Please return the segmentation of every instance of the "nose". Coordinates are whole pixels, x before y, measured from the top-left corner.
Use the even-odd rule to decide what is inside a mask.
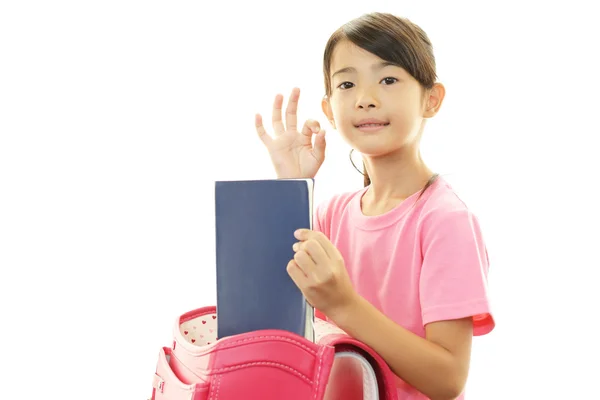
[[[356,109],[364,109],[377,108],[380,106],[379,101],[373,90],[369,88],[365,88],[363,91],[359,92],[356,103]]]

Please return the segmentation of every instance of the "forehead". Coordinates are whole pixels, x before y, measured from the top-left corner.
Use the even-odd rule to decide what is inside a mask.
[[[362,64],[370,65],[376,63],[381,63],[383,60],[379,57],[359,47],[353,43],[347,40],[342,40],[336,45],[332,54],[331,65],[331,73],[332,73],[341,68],[358,66]]]

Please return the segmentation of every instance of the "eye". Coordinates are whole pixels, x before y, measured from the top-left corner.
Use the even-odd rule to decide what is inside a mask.
[[[344,82],[342,83],[337,87],[343,90],[349,89],[354,86],[354,84],[350,82]]]
[[[397,82],[399,80],[396,78],[391,77],[387,77],[380,81],[385,83],[385,85],[390,85]]]

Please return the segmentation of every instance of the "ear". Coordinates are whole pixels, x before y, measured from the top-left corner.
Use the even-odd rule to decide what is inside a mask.
[[[328,97],[324,96],[322,100],[322,110],[325,115],[333,128],[334,129],[336,129],[335,122],[334,117],[333,119],[333,114],[330,102]]]
[[[445,87],[440,83],[435,83],[433,87],[426,91],[425,104],[423,118],[431,118],[435,116],[439,111],[444,99],[445,95]]]

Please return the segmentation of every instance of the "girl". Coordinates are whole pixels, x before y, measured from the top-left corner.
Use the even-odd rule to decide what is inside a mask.
[[[294,257],[287,266],[287,272],[312,305],[348,334],[370,346],[384,358],[398,378],[399,399],[463,399],[470,363],[472,336],[486,334],[494,328],[487,290],[488,257],[477,219],[443,179],[429,169],[420,156],[419,144],[427,119],[434,117],[441,107],[445,93],[444,85],[436,81],[436,68],[431,44],[426,34],[410,21],[387,14],[372,13],[351,21],[334,32],[325,47],[323,68],[326,95],[322,101],[322,109],[330,123],[363,158],[365,187],[358,191],[340,194],[316,208],[314,230],[297,230]],[[281,116],[283,97],[276,96],[273,113],[274,138],[266,134],[260,114],[256,116],[256,128],[269,153],[279,178],[313,178],[325,159],[325,132],[316,120],[308,120],[298,132],[296,116],[299,90],[294,88],[287,107],[285,125]]]

